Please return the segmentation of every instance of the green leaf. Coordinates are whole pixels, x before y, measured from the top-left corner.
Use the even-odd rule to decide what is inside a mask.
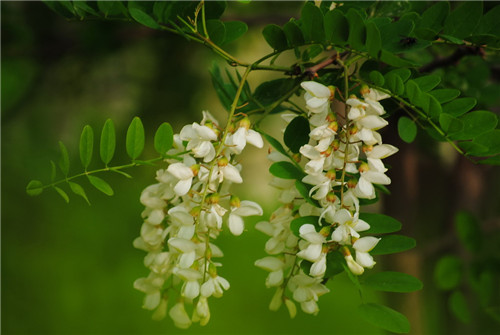
[[[286,128],[283,137],[285,145],[294,153],[298,153],[301,147],[309,142],[309,138],[310,128],[309,121],[305,117],[299,116],[292,120]]]
[[[402,226],[401,222],[392,217],[386,215],[374,213],[360,213],[359,218],[366,222],[370,225],[370,229],[363,232],[363,233],[368,235],[390,233],[395,232],[400,230]]]
[[[262,33],[267,43],[275,50],[279,51],[287,49],[288,45],[285,33],[280,26],[274,24],[270,24],[265,27]]]
[[[335,252],[329,252],[326,257],[327,267],[326,272],[325,270],[324,278],[330,278],[343,272],[345,267],[347,266],[346,263],[344,256],[338,251],[333,251]]]
[[[451,115],[457,117],[464,114],[470,110],[476,105],[477,101],[475,98],[467,97],[466,98],[462,98],[456,99],[450,102],[443,105],[443,113],[446,113]]]
[[[396,67],[408,67],[416,65],[414,63],[410,61],[397,56],[393,53],[386,50],[382,49],[380,57],[380,61],[389,65]]]
[[[26,191],[28,195],[33,196],[35,196],[41,194],[43,190],[43,185],[40,181],[36,180],[31,180],[26,187]]]
[[[387,271],[385,272],[380,272],[370,276],[363,282],[364,285],[375,290],[390,292],[398,292],[403,293],[416,291],[422,289],[423,285],[420,280],[410,275],[404,273],[398,272]]]
[[[349,35],[348,42],[354,49],[361,50],[363,49],[365,44],[366,38],[366,30],[364,22],[362,17],[358,11],[354,8],[350,8],[347,13],[346,17],[349,23]]]
[[[384,86],[385,80],[384,76],[378,71],[371,71],[369,75],[370,80],[377,86]]]
[[[434,35],[442,29],[443,23],[448,15],[450,8],[449,2],[442,1],[444,2],[438,2],[434,4],[434,5],[430,7],[422,14],[421,19],[419,23],[419,28],[425,28],[429,29],[435,33]]]
[[[336,9],[335,10],[327,12],[324,17],[325,39],[333,43],[333,44],[344,45],[347,43],[349,36],[349,23],[343,13],[340,10]]]
[[[155,149],[160,155],[164,156],[168,150],[172,147],[173,141],[173,129],[169,123],[164,122],[160,126],[156,132],[154,138],[154,145]]]
[[[460,91],[455,89],[439,89],[429,92],[429,94],[433,96],[437,99],[438,102],[442,104],[450,101],[454,99],[460,95]]]
[[[51,168],[51,172],[50,181],[53,182],[54,182],[55,179],[57,175],[56,166],[56,164],[51,160],[50,159]]]
[[[430,91],[438,85],[441,81],[441,77],[437,75],[426,75],[428,76],[424,76],[417,78],[413,79],[414,81],[419,87],[421,91],[426,92]]]
[[[472,1],[468,2],[465,2],[454,10],[446,19],[444,25],[444,29],[443,33],[454,37],[460,39],[470,35],[474,30],[479,22],[483,12],[483,6],[482,2],[478,1]]]
[[[449,133],[451,134],[456,133],[462,131],[464,126],[462,121],[446,113],[442,113],[439,117],[439,122],[441,127],[445,133]]]
[[[63,198],[66,203],[69,203],[69,198],[66,192],[60,188],[56,186],[54,186],[54,188],[59,195]]]
[[[363,319],[379,327],[392,332],[397,333],[408,333],[410,330],[410,326],[409,322],[406,317],[402,314],[386,306],[381,305],[373,303],[369,303],[358,306],[359,313]]]
[[[438,288],[445,290],[449,290],[453,289],[458,286],[461,280],[462,274],[462,263],[460,259],[455,256],[449,255],[441,258],[437,263],[434,272],[434,279],[436,284]]]
[[[90,183],[97,189],[105,194],[111,197],[114,193],[111,187],[107,182],[100,178],[95,176],[89,175],[87,175],[88,178]]]
[[[459,118],[463,123],[464,127],[462,131],[449,137],[454,140],[460,140],[473,139],[482,134],[491,130],[495,129],[498,123],[498,119],[497,115],[491,112],[487,111],[471,111],[473,112],[467,113]]]
[[[106,166],[110,162],[114,155],[116,142],[115,129],[113,121],[111,119],[107,119],[104,125],[101,133],[100,144],[100,155],[101,159]]]
[[[448,303],[449,308],[454,316],[459,320],[466,324],[470,323],[471,319],[470,310],[469,312],[468,304],[463,293],[457,290],[453,292],[449,298]]]
[[[80,154],[80,158],[83,166],[86,171],[92,159],[93,147],[93,132],[92,128],[87,124],[83,129],[81,134],[79,146]]]
[[[67,176],[69,172],[69,168],[70,164],[69,161],[69,157],[68,152],[63,142],[59,141],[59,145],[61,153],[61,157],[59,161],[59,166],[64,175]]]
[[[416,245],[416,241],[412,238],[406,236],[400,235],[389,235],[387,236],[383,236],[382,238],[375,247],[370,253],[373,255],[381,255],[397,253],[405,251],[414,248]]]
[[[310,41],[319,43],[323,43],[325,39],[325,34],[323,22],[323,15],[320,9],[313,4],[308,2],[303,6],[301,13],[301,18],[302,24],[301,28],[304,35],[305,41],[309,42]]]
[[[402,95],[404,92],[405,88],[404,83],[400,76],[394,73],[389,73],[385,75],[385,85],[390,91],[396,95]]]
[[[402,80],[404,82],[408,81],[408,80],[411,76],[411,72],[409,69],[405,68],[399,68],[389,71],[390,72],[386,73],[386,76],[392,75],[394,74],[399,76]]]
[[[497,5],[492,9],[487,12],[481,19],[479,24],[474,34],[476,35],[489,34],[498,35],[500,30],[500,20],[498,19],[500,16],[500,5]]]
[[[159,29],[161,28],[159,24],[155,21],[155,19],[145,12],[143,6],[138,2],[140,1],[129,1],[128,6],[129,12],[133,19],[139,23],[150,28],[155,29]]]
[[[74,182],[68,181],[68,183],[73,193],[80,196],[90,205],[90,203],[83,188],[78,184]]]
[[[117,15],[122,14],[127,12],[126,8],[121,1],[97,1],[97,5],[99,9],[104,15],[105,17]]]
[[[217,20],[213,19],[215,20],[207,20],[206,24],[207,28],[207,30],[210,40],[217,45],[222,45],[226,38],[226,29],[224,24],[221,20]]]
[[[291,221],[290,225],[290,229],[293,233],[295,235],[300,238],[300,233],[299,231],[301,226],[305,224],[311,224],[315,226],[316,230],[320,230],[320,226],[318,222],[319,218],[318,216],[303,216],[305,217],[300,217],[295,219]]]
[[[131,175],[120,170],[111,169],[110,171],[117,173],[127,178],[131,179],[132,177]]]
[[[307,202],[316,207],[321,208],[320,204],[319,203],[316,199],[314,199],[309,196],[311,188],[313,188],[311,186],[304,183],[300,180],[296,180],[295,182],[295,186],[300,195],[304,198]]]
[[[270,173],[275,176],[284,179],[294,179],[301,180],[305,175],[302,171],[298,169],[295,165],[289,162],[281,161],[283,162],[277,162],[272,164],[269,169]]]
[[[284,148],[280,142],[271,136],[267,134],[261,132],[261,133],[266,140],[275,150],[288,157],[288,153],[287,152]]]
[[[456,214],[455,219],[455,228],[458,236],[461,242],[469,251],[473,252],[477,252],[480,250],[482,242],[482,235],[478,220],[471,214],[465,211],[461,211]]]
[[[231,42],[239,38],[245,34],[248,30],[248,28],[247,24],[241,21],[226,21],[228,22],[224,22],[225,30],[225,39],[223,43],[224,44],[230,43]]]
[[[366,26],[366,47],[369,54],[371,56],[374,58],[378,58],[379,56],[379,51],[381,50],[382,46],[381,38],[379,29],[378,28],[375,23],[371,22],[369,22]]]
[[[300,46],[304,44],[304,38],[302,32],[295,21],[289,21],[283,26],[283,30],[288,41],[289,46],[293,47]]]
[[[292,78],[280,78],[273,80],[264,82],[256,88],[254,94],[254,98],[259,101],[262,105],[267,106],[271,104],[276,101],[277,97],[281,97],[288,93],[293,89],[297,82],[297,80]]]
[[[143,150],[145,141],[144,128],[142,122],[139,117],[134,117],[128,129],[126,137],[126,147],[127,153],[133,160],[139,157]]]
[[[81,16],[84,16],[81,14],[85,14],[87,13],[93,15],[98,16],[97,12],[84,1],[72,1],[74,7],[76,11],[80,13]]]
[[[473,143],[483,146],[488,149],[481,154],[485,156],[495,155],[500,153],[500,129],[495,129],[477,136],[473,141]]]
[[[406,83],[405,90],[406,88],[405,93],[406,95],[409,99],[411,103],[418,106],[421,105],[421,97],[422,93],[418,85],[416,84],[414,80],[410,80]]]
[[[498,156],[491,157],[483,160],[481,160],[477,162],[478,164],[487,165],[500,165],[500,155],[496,155]]]
[[[407,143],[412,143],[416,137],[417,133],[417,127],[414,121],[409,118],[405,116],[403,116],[399,118],[398,123],[398,133],[401,139]]]
[[[426,113],[432,118],[437,120],[442,112],[442,109],[441,105],[437,99],[433,96],[427,93],[422,93],[423,97],[426,97],[428,102],[423,108]]]

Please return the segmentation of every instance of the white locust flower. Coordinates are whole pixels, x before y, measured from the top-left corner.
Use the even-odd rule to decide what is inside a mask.
[[[134,288],[145,293],[146,295],[144,299],[143,307],[144,309],[153,310],[159,306],[161,298],[161,288],[165,281],[163,277],[155,273],[151,272],[147,278],[141,278],[137,279],[134,283]]]
[[[369,253],[378,243],[381,239],[370,236],[366,236],[368,237],[363,237],[357,240],[353,245],[353,247],[356,251],[356,263],[357,263],[365,268],[372,268],[376,263],[373,258]]]
[[[200,290],[200,286],[199,281],[202,277],[202,275],[199,271],[192,269],[180,269],[176,268],[173,273],[185,282],[181,290],[182,296],[186,298],[192,300],[199,296]]]
[[[188,141],[187,150],[191,150],[194,154],[194,157],[203,158],[204,162],[208,162],[212,161],[215,156],[215,149],[211,141],[217,141],[217,135],[215,131],[207,126],[198,124],[196,122],[191,125],[187,125],[183,127],[180,133],[180,139],[184,141]]]
[[[182,163],[178,163],[170,164],[167,171],[179,180],[176,184],[174,188],[174,192],[179,196],[183,196],[183,195],[187,194],[191,187],[193,179],[197,173],[199,169],[199,167],[195,165],[191,167],[188,167]]]
[[[285,267],[285,263],[280,259],[276,257],[266,257],[255,261],[254,265],[258,267],[270,272],[266,280],[266,287],[276,287],[282,284],[284,279],[283,274],[283,270]]]
[[[184,302],[179,302],[171,308],[169,312],[169,316],[171,317],[174,322],[175,326],[182,329],[186,329],[190,327],[192,323],[191,319],[187,313],[184,306]]]
[[[242,218],[243,217],[256,215],[261,216],[263,212],[262,208],[257,203],[250,201],[245,200],[241,201],[236,197],[232,197],[231,202],[231,211],[229,215],[228,223],[230,231],[233,235],[237,236],[241,235],[244,229],[244,222]]]
[[[290,281],[288,286],[293,293],[293,299],[301,304],[301,307],[304,312],[310,314],[317,314],[319,310],[317,303],[320,296],[329,292],[329,289],[321,283],[321,278],[313,278],[302,273],[300,274],[293,276]]]
[[[341,209],[336,212],[333,218],[334,223],[338,223],[338,225],[332,234],[331,239],[343,245],[351,245],[351,237],[360,237],[359,232],[367,230],[370,228],[369,224],[363,220],[359,219],[359,213],[357,212],[353,215],[346,209]]]
[[[322,277],[326,270],[326,258],[327,250],[324,250],[323,244],[326,242],[326,238],[323,234],[316,232],[314,225],[310,224],[305,224],[300,227],[299,232],[301,238],[308,242],[307,246],[296,254],[300,257],[309,261],[313,262],[309,274],[314,277]]]
[[[377,171],[377,168],[373,166],[373,165],[370,161],[368,164],[362,163],[359,168],[360,173],[360,177],[355,189],[354,190],[354,194],[359,198],[374,199],[376,196],[375,190],[373,184],[388,185],[391,183],[391,179],[382,172]]]
[[[261,135],[257,132],[251,129],[250,128],[250,122],[248,118],[244,118],[244,119],[240,121],[240,127],[236,130],[234,134],[228,136],[225,142],[226,146],[228,146],[230,150],[236,154],[240,154],[245,147],[247,143],[249,143],[258,148],[262,148],[264,144]]]
[[[224,278],[220,276],[216,275],[214,276],[216,277],[210,277],[201,287],[201,294],[202,296],[207,298],[211,296],[217,297],[221,297],[223,295],[223,291],[229,289],[230,285],[228,281]]]

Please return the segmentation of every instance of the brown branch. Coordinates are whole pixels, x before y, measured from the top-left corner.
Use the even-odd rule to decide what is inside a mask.
[[[345,52],[339,55],[336,51],[335,51],[332,56],[321,62],[313,66],[308,68],[304,71],[304,75],[308,76],[312,79],[313,78],[318,77],[317,72],[318,71],[326,67],[331,64],[335,63],[338,58],[342,58],[345,54]]]
[[[468,55],[482,55],[483,53],[482,48],[474,46],[459,46],[455,52],[451,55],[447,57],[443,58],[438,58],[425,65],[421,66],[419,70],[420,73],[431,72],[438,68],[444,67],[455,64],[462,58]]]

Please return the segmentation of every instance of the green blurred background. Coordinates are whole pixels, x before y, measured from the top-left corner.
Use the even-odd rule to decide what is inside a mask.
[[[206,327],[196,325],[186,331],[176,329],[168,318],[161,322],[151,321],[151,312],[141,309],[143,294],[132,288],[134,280],[148,274],[142,263],[144,252],[132,248],[132,241],[140,232],[142,206],[138,200],[141,189],[154,182],[155,168],[144,167],[129,171],[135,177],[130,180],[118,175],[106,176],[116,193],[110,198],[86,186],[92,206],[73,195],[68,205],[50,189],[37,198],[28,197],[24,190],[29,179],[49,180],[50,160],[58,160],[58,139],[65,143],[75,164],[79,162],[77,147],[82,125],[91,124],[97,137],[105,120],[112,117],[117,127],[118,143],[114,164],[127,163],[124,145],[126,127],[134,116],[140,116],[146,128],[148,145],[143,157],[153,158],[152,133],[161,122],[170,122],[177,133],[184,124],[199,120],[205,108],[224,120],[224,113],[212,88],[208,70],[216,58],[206,49],[180,37],[124,22],[67,21],[38,2],[2,2],[2,324],[2,334],[13,334],[379,334],[384,333],[357,317],[355,307],[361,302],[355,289],[343,274],[328,284],[331,292],[320,299],[320,315],[313,317],[300,312],[295,320],[290,320],[286,311],[270,312],[267,307],[273,292],[264,287],[266,273],[252,264],[264,255],[265,236],[252,228],[259,218],[248,219],[246,233],[239,238],[223,234],[217,242],[224,251],[222,275],[230,281],[231,289],[220,299],[210,299],[212,318]],[[475,166],[452,152],[449,147],[435,144],[424,135],[413,145],[401,143],[394,128],[388,129],[383,138],[401,148],[401,154],[391,160],[392,196],[383,199],[380,209],[404,222],[405,233],[417,239],[418,247],[413,251],[381,259],[377,268],[407,272],[424,280],[425,289],[418,293],[378,295],[367,290],[365,300],[385,302],[407,315],[412,323],[412,334],[495,334],[499,324],[479,309],[474,292],[462,284],[470,308],[471,322],[462,325],[447,309],[448,292],[438,291],[433,282],[433,269],[440,256],[450,254],[466,259],[472,258],[458,243],[453,228],[453,218],[457,209],[466,209],[478,216],[483,230],[488,234],[484,261],[491,261],[491,272],[499,274],[499,198],[500,178],[498,168]],[[260,35],[263,25],[271,22],[281,24],[300,12],[301,3],[256,2],[251,4],[231,3],[224,18],[244,20],[251,28],[239,42],[228,46],[241,59],[251,61],[271,51]],[[248,164],[243,178],[252,181],[252,188],[237,188],[242,198],[263,200],[266,218],[276,206],[275,192],[261,179],[266,151],[250,150],[244,159]],[[489,97],[482,103],[485,108],[498,107],[498,99]],[[499,86],[493,71],[486,73],[494,91]],[[498,282],[494,282],[491,294],[499,305]],[[253,88],[266,74],[251,77]],[[72,166],[72,173],[80,172],[79,166]],[[472,57],[465,62],[481,62]],[[100,167],[95,161],[90,167]]]

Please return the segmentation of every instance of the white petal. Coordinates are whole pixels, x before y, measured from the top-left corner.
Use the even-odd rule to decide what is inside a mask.
[[[270,256],[262,258],[256,261],[255,261],[254,265],[267,271],[273,272],[281,269],[286,265],[283,261],[278,258],[274,257],[268,257]]]
[[[174,188],[174,192],[179,196],[182,196],[188,193],[191,187],[192,183],[192,179],[184,179],[186,180],[181,180],[176,184]]]
[[[228,222],[229,228],[232,234],[236,236],[237,236],[241,235],[244,229],[244,224],[243,219],[239,216],[232,213],[229,216]]]
[[[236,214],[240,216],[251,216],[256,215],[260,216],[263,215],[263,211],[260,205],[252,201],[244,200],[245,201],[241,201],[240,207],[233,211]]]
[[[328,98],[322,98],[312,97],[311,99],[307,100],[306,104],[311,110],[312,108],[311,112],[321,112],[323,108],[324,108],[328,105],[329,101]]]
[[[378,116],[374,115],[368,115],[359,120],[357,123],[363,127],[370,129],[379,129],[387,125],[388,123],[386,120]]]
[[[210,297],[215,292],[215,288],[213,280],[210,280],[210,279],[201,285],[201,295],[205,297]]]
[[[351,255],[347,255],[349,256],[345,256],[345,259],[349,268],[352,273],[356,275],[360,275],[364,272],[364,268],[354,261],[354,260]]]
[[[171,317],[177,327],[184,329],[188,328],[191,324],[191,320],[186,311],[184,307],[184,303],[180,302],[179,302],[171,308],[169,312],[169,316]]]
[[[200,286],[198,282],[199,281],[188,281],[185,285],[183,294],[186,298],[191,299],[191,300],[196,298],[199,295],[200,291]]]
[[[349,222],[353,220],[352,216],[348,210],[346,209],[341,209],[335,213],[334,218],[334,223],[338,223],[341,225],[346,224],[344,223]]]
[[[369,157],[377,158],[382,159],[387,157],[399,151],[399,149],[398,148],[388,144],[383,144],[375,146],[373,148],[367,155]]]
[[[224,178],[225,179],[235,183],[242,183],[243,181],[239,171],[237,168],[230,164],[226,166],[221,168]]]
[[[264,144],[261,135],[257,132],[251,129],[249,129],[246,137],[246,141],[254,146],[258,148],[262,148]]]
[[[373,186],[363,175],[359,180],[357,185],[356,188],[356,189],[360,191],[361,195],[363,195],[365,197],[369,197],[369,198],[375,195],[375,191]]]
[[[167,171],[173,175],[178,179],[183,180],[193,178],[194,174],[192,170],[188,167],[182,163],[173,163],[172,165],[171,163],[167,169]]]
[[[301,82],[301,87],[307,91],[310,94],[316,97],[329,98],[331,94],[331,92],[329,88],[324,85],[317,82],[311,81]]]
[[[160,304],[161,294],[159,290],[158,291],[151,294],[147,294],[144,299],[143,304],[143,308],[148,310],[152,310],[156,308]]]
[[[356,252],[356,262],[362,266],[366,268],[373,268],[373,266],[377,263],[375,262],[374,262],[373,258],[370,254],[363,252]]]
[[[317,261],[320,258],[322,250],[322,244],[310,244],[307,248],[297,253],[297,256],[310,261],[313,262]]]
[[[314,225],[312,224],[303,224],[299,229],[299,231],[300,235],[304,235],[310,233],[317,233]]]
[[[372,250],[377,244],[380,240],[380,238],[373,237],[371,236],[366,236],[368,237],[363,237],[357,240],[353,245],[354,248],[358,251],[364,252],[368,252]]]
[[[325,274],[326,270],[326,254],[324,254],[319,260],[313,263],[310,269],[310,275],[316,277],[321,277]]]
[[[390,178],[388,177],[383,173],[372,171],[368,171],[363,174],[363,175],[361,179],[365,179],[370,182],[373,183],[377,184],[386,185],[390,184],[391,182]]]
[[[356,231],[358,232],[363,231],[370,229],[370,225],[366,222],[364,220],[360,220],[360,219],[356,221],[356,223],[352,228]]]
[[[206,126],[201,126],[195,123],[193,125],[193,129],[201,139],[206,140],[214,141],[217,140],[217,136],[215,132],[210,128]]]
[[[182,141],[188,141],[196,137],[196,134],[194,130],[193,129],[192,125],[185,125],[181,130],[179,137]]]

